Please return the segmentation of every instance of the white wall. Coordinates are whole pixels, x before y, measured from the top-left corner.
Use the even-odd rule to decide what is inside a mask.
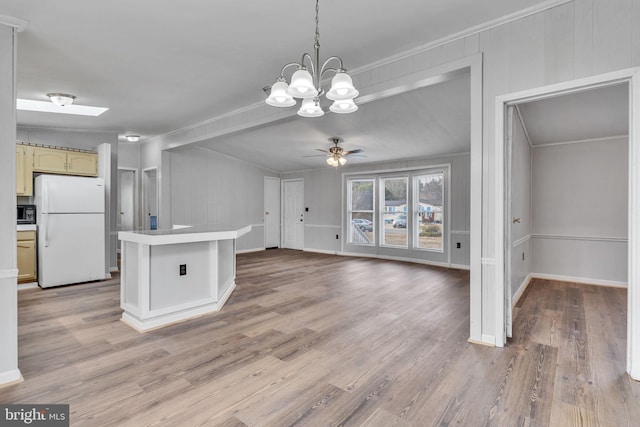
[[[525,133],[519,114],[513,108],[512,113],[512,148],[511,181],[511,216],[520,219],[520,223],[511,223],[511,274],[510,281],[512,300],[513,305],[524,289],[531,272],[531,159],[531,147]]]
[[[140,156],[141,146],[139,143],[119,142],[118,145],[118,161],[117,168],[140,169]]]
[[[190,147],[168,152],[170,158],[170,216],[172,224],[209,224],[252,225],[252,231],[237,241],[237,250],[264,249],[264,176],[278,176],[272,172],[200,147]]]
[[[628,188],[628,137],[615,139],[545,146],[534,146],[532,157],[533,200],[532,211],[532,248],[533,270],[536,275],[553,275],[598,283],[602,282],[623,285],[627,283]]]
[[[0,384],[16,381],[22,378],[18,369],[17,308],[17,269],[16,246],[16,212],[15,208],[16,192],[16,179],[15,146],[16,124],[15,99],[15,52],[14,29],[10,27],[0,24],[0,196],[2,200],[0,204]]]

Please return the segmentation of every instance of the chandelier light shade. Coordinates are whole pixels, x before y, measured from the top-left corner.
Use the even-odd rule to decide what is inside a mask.
[[[302,99],[301,107],[297,114],[304,117],[321,117],[324,113],[320,105],[320,97],[325,95],[327,99],[335,101],[329,109],[333,112],[344,114],[356,111],[357,107],[353,100],[359,93],[353,85],[352,78],[348,75],[341,58],[334,56],[328,58],[324,63],[320,64],[319,22],[319,0],[316,0],[315,13],[315,19],[316,29],[315,33],[314,54],[304,53],[300,62],[293,62],[285,65],[282,69],[280,75],[272,86],[266,101],[268,105],[279,107],[289,107],[295,105],[295,98]],[[329,91],[325,93],[320,83],[327,73],[334,73]],[[290,68],[295,68],[288,85],[285,76],[285,72]],[[336,68],[330,67],[330,63],[336,63]]]
[[[333,78],[330,90],[327,92],[326,97],[331,100],[345,100],[349,99],[351,100],[356,97],[359,93],[353,85],[351,77],[345,72],[337,72]]]
[[[47,96],[51,101],[53,103],[59,106],[63,106],[70,105],[73,103],[76,98],[76,96],[68,94],[58,93],[48,93]]]
[[[309,98],[303,99],[301,106],[297,114],[303,117],[320,117],[324,115],[324,111],[322,109],[319,104],[319,100],[316,96],[316,98]]]
[[[271,88],[270,94],[266,100],[266,103],[269,105],[279,107],[288,107],[292,106],[296,104],[296,102],[292,96],[287,93],[288,86],[285,80],[283,79],[277,81]]]
[[[343,100],[338,100],[334,101],[330,107],[330,111],[340,114],[345,114],[353,112],[358,109],[357,105],[354,103],[353,99],[347,99]]]

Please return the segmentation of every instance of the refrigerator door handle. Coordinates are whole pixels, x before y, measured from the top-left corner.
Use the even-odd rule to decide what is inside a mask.
[[[44,213],[42,216],[43,221],[42,222],[42,226],[44,238],[44,247],[48,247],[48,214]]]
[[[44,228],[43,232],[44,236],[44,247],[48,247],[48,217],[49,205],[48,182],[45,180],[43,183],[43,205],[44,209],[42,213],[42,227]]]

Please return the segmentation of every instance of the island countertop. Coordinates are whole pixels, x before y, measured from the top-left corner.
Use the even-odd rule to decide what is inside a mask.
[[[152,245],[161,245],[221,240],[236,239],[248,233],[251,229],[251,225],[229,225],[207,224],[190,226],[181,226],[170,229],[126,231],[118,231],[118,238],[123,241]]]

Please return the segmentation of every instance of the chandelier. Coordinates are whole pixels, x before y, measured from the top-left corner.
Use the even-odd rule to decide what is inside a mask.
[[[355,112],[358,108],[353,100],[359,93],[354,86],[351,78],[344,67],[342,59],[336,56],[329,57],[320,67],[319,20],[318,16],[319,8],[319,0],[316,0],[315,15],[315,23],[316,27],[314,49],[314,58],[308,53],[304,53],[300,62],[293,62],[285,65],[275,83],[271,86],[269,95],[266,100],[266,104],[277,107],[290,107],[296,104],[295,98],[301,98],[302,102],[297,114],[304,117],[319,117],[325,114],[320,105],[320,98],[323,94],[328,99],[334,101],[329,109],[335,113],[343,114]],[[321,85],[322,78],[329,72],[334,73],[329,91],[325,93]],[[298,69],[292,74],[289,85],[284,77],[285,71],[293,66]],[[338,68],[328,67],[331,62],[337,62]],[[265,91],[269,90],[268,86]]]

